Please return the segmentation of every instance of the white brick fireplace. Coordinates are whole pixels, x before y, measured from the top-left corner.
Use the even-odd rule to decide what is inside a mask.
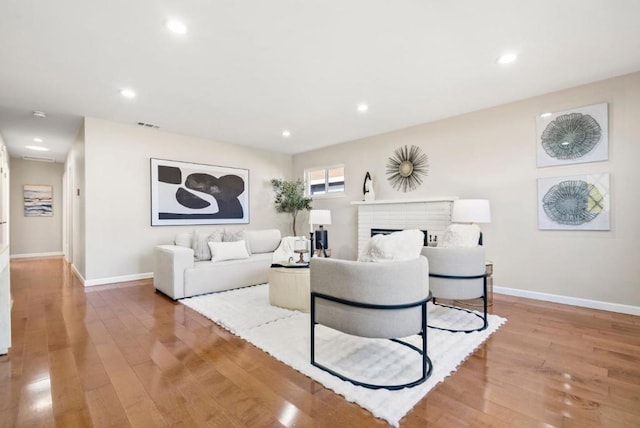
[[[367,202],[362,201],[352,202],[358,209],[358,255],[370,238],[372,229],[414,229],[427,230],[429,235],[440,236],[451,222],[451,209],[453,201],[458,197],[446,197],[442,198],[434,198],[410,200],[382,200]]]

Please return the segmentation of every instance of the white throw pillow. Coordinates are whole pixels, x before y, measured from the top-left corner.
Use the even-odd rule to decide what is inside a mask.
[[[420,255],[424,242],[424,233],[416,229],[414,230],[406,230],[385,235],[381,234],[373,236],[363,250],[358,259],[359,262],[376,262],[405,261],[417,259]]]
[[[249,245],[249,242],[246,236],[245,230],[233,230],[225,229],[224,232],[222,242],[236,242],[244,239],[247,252],[250,256],[253,253]]]
[[[443,234],[438,246],[441,247],[451,247],[466,248],[478,246],[480,233],[480,230],[478,226],[474,224],[450,224]]]
[[[209,241],[208,244],[212,256],[210,261],[217,262],[226,260],[245,259],[249,258],[249,255],[246,249],[246,244],[244,240],[232,242],[215,242]]]

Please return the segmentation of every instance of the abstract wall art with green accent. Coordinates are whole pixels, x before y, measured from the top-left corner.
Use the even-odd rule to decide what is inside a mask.
[[[608,173],[601,174],[588,174],[576,176],[543,178],[538,179],[538,221],[539,229],[560,230],[610,230],[610,177]]]

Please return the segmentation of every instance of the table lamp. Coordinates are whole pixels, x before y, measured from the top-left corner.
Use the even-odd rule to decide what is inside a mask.
[[[311,209],[309,214],[309,218],[311,241],[311,245],[313,250],[314,234],[314,225],[318,225],[319,229],[315,231],[315,249],[322,250],[324,256],[327,256],[326,250],[328,247],[328,233],[322,226],[331,224],[331,214],[330,210],[315,210]]]
[[[491,221],[490,207],[489,200],[483,199],[462,199],[453,201],[451,220],[454,223],[468,223],[469,233],[477,233],[479,236],[479,245],[482,245],[482,234],[478,225],[478,223],[490,223]]]

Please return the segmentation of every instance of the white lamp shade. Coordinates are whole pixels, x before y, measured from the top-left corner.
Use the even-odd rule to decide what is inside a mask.
[[[461,200],[454,200],[452,210],[451,221],[457,223],[490,223],[491,221],[490,207],[489,200],[483,199],[465,199]]]
[[[331,224],[331,214],[330,210],[310,210],[309,217],[309,224],[312,225],[316,224],[317,225],[326,225]]]

